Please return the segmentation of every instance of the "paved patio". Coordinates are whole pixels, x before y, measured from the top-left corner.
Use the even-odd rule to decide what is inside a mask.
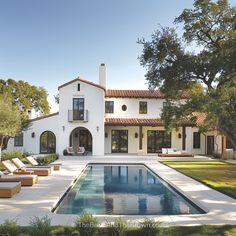
[[[236,224],[236,200],[231,198],[208,187],[158,162],[158,158],[154,156],[141,156],[112,155],[108,156],[94,157],[89,156],[73,157],[61,157],[60,161],[63,165],[62,171],[56,171],[51,175],[47,177],[39,177],[39,183],[33,187],[22,187],[21,192],[11,199],[0,199],[0,223],[7,219],[17,219],[18,224],[23,225],[28,225],[31,219],[35,216],[41,217],[48,215],[52,220],[52,224],[57,225],[72,225],[77,216],[75,215],[62,215],[53,213],[50,211],[72,182],[81,172],[89,162],[112,163],[141,163],[145,164],[156,173],[168,182],[175,186],[181,192],[208,212],[207,214],[187,215],[182,215],[150,216],[149,218],[160,220],[165,225],[188,225],[211,224]],[[119,216],[98,215],[97,217],[102,226],[106,220],[112,221]],[[137,220],[142,219],[142,216],[125,216],[129,221],[131,225],[137,224]],[[209,161],[209,158],[200,157],[196,157],[189,160],[204,160]]]

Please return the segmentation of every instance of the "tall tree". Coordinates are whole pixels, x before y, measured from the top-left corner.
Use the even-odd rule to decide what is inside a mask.
[[[29,124],[27,113],[28,109],[33,109],[41,114],[49,114],[50,108],[47,99],[48,94],[44,88],[35,86],[23,81],[16,81],[12,79],[6,80],[0,80],[0,98],[1,102],[0,123],[0,145],[3,150],[7,147],[8,140],[24,129],[26,129]],[[9,105],[9,109],[3,110]],[[6,102],[5,106],[3,101]],[[10,119],[6,119],[7,116]],[[10,127],[11,125],[12,122],[12,127]]]
[[[10,137],[13,137],[17,135],[26,127],[27,127],[28,122],[27,121],[27,116],[25,112],[20,111],[18,107],[13,105],[11,101],[6,97],[0,96],[0,161],[1,159],[1,151]]]
[[[180,16],[175,19],[174,23],[179,24],[183,24],[183,35],[179,36],[174,28],[161,28],[154,32],[150,41],[142,39],[137,42],[143,45],[143,51],[140,60],[141,65],[147,69],[146,78],[151,89],[160,88],[168,97],[170,106],[166,107],[163,111],[162,117],[165,120],[166,128],[176,127],[182,119],[187,119],[196,120],[196,116],[194,112],[201,112],[205,113],[206,117],[204,124],[199,129],[204,131],[210,128],[215,128],[228,137],[236,150],[236,8],[230,5],[227,0],[194,0],[193,9],[185,9]],[[184,96],[185,103],[177,103],[176,101]]]

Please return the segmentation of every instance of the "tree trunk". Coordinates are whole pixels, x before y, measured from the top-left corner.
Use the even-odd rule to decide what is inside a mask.
[[[1,160],[1,154],[3,142],[4,137],[2,136],[0,136],[0,162]]]
[[[10,138],[9,136],[5,136],[3,139],[3,141],[2,150],[6,149],[8,144],[8,142]]]

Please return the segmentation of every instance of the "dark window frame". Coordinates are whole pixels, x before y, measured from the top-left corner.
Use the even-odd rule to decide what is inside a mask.
[[[114,101],[105,101],[105,113],[114,113]]]
[[[163,108],[170,106],[170,102],[166,101],[163,101],[163,105],[162,103]]]
[[[196,149],[200,149],[201,147],[201,136],[200,132],[193,132],[193,148]]]
[[[85,99],[82,97],[77,97],[73,98],[73,105],[72,103],[73,109],[73,120],[84,120],[85,103]],[[75,107],[78,105],[79,103],[79,107]],[[74,102],[77,100],[79,102]]]
[[[47,130],[43,132],[42,132],[40,136],[39,144],[40,146],[40,154],[49,154],[56,153],[56,137],[54,133],[51,131]],[[42,139],[45,134],[46,136],[46,151],[43,151],[43,146]],[[53,147],[50,147],[50,140],[51,142],[50,138],[53,138],[53,143],[54,143]]]
[[[139,114],[147,114],[147,102],[145,101],[140,101],[139,104]]]
[[[21,133],[21,134],[14,137],[14,146],[17,147],[22,147],[24,142],[23,138],[24,140],[23,133]]]
[[[162,150],[160,149],[165,148],[171,148],[172,146],[172,134],[171,132],[169,133],[164,130],[147,130],[147,153],[161,153]],[[159,144],[159,148],[158,146]]]

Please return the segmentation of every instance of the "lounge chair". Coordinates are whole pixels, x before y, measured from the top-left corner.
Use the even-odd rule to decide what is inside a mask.
[[[78,147],[76,151],[76,154],[79,155],[87,155],[87,152],[86,152],[84,147]]]
[[[11,181],[15,182],[19,181],[21,184],[21,186],[32,186],[38,182],[38,176],[36,175],[27,175],[23,174],[21,175],[9,174],[7,175],[0,171],[0,183],[5,182],[13,182]]]
[[[45,167],[35,167],[31,166],[29,167],[24,164],[19,158],[14,158],[10,160],[13,162],[13,163],[17,168],[26,170],[33,171],[35,175],[36,174],[40,176],[47,176],[52,173],[53,169],[54,168],[49,166]]]
[[[9,173],[20,174],[34,174],[40,176],[47,176],[51,173],[51,169],[41,168],[27,168],[20,165],[21,160],[20,162],[16,162],[19,164],[18,167],[9,160],[6,161],[2,161],[2,163]],[[13,159],[12,160],[13,162]],[[24,166],[24,163],[23,164]]]
[[[28,163],[32,165],[32,167],[40,167],[38,168],[42,167],[45,168],[49,167],[53,167],[53,170],[60,170],[62,165],[61,163],[50,163],[49,165],[45,165],[44,167],[44,165],[40,165],[32,156],[28,156],[27,158],[26,156],[26,161],[27,159]]]
[[[10,198],[12,197],[19,192],[20,192],[21,188],[21,183],[19,182],[0,182],[0,198]]]
[[[66,148],[67,155],[75,155],[75,153],[73,147],[67,147],[67,150]]]

